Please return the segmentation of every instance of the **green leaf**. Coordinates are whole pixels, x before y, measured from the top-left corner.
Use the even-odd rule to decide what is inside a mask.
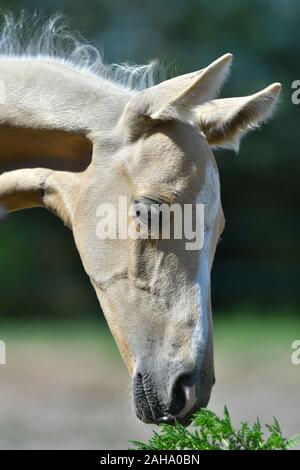
[[[193,427],[191,431],[177,423],[173,426],[166,424],[160,425],[160,432],[154,432],[148,443],[136,441],[130,441],[136,450],[283,450],[292,448],[300,443],[300,436],[296,435],[288,439],[283,436],[278,420],[274,417],[273,424],[265,426],[269,434],[264,438],[262,427],[258,417],[252,426],[247,422],[242,422],[238,430],[233,427],[229,411],[225,405],[222,419],[213,412],[206,409],[202,409],[196,413],[193,418]]]

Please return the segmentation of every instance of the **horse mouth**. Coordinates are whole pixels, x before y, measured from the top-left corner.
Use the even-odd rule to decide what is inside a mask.
[[[143,422],[149,424],[165,424],[174,425],[178,423],[185,427],[189,426],[192,422],[194,413],[201,408],[205,408],[209,402],[210,394],[204,397],[197,398],[196,384],[186,388],[184,396],[184,402],[182,402],[182,407],[179,409],[171,405],[168,407],[162,405],[159,400],[157,395],[154,391],[153,384],[148,374],[144,373],[138,373],[134,380],[134,399],[136,416]]]
[[[206,408],[209,402],[210,398],[210,396],[208,396],[208,397],[197,400],[192,408],[185,414],[182,412],[176,416],[170,415],[162,417],[158,423],[155,424],[167,424],[174,425],[177,423],[183,426],[183,427],[187,427],[191,425],[193,421],[194,417],[194,414],[198,411],[203,408]]]
[[[207,405],[200,406],[196,403],[194,407],[187,415],[180,417],[182,416],[162,415],[157,417],[153,416],[154,415],[145,417],[144,413],[140,413],[136,410],[137,417],[143,422],[147,424],[154,424],[158,425],[163,424],[167,424],[173,426],[175,426],[177,423],[184,427],[188,427],[192,424],[195,412],[201,409],[206,407]]]

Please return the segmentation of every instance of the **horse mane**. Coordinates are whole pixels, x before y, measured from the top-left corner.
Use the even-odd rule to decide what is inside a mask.
[[[72,31],[64,15],[58,13],[47,18],[43,18],[39,13],[30,14],[23,11],[17,17],[10,12],[1,13],[2,23],[0,30],[0,58],[12,58],[50,60],[64,64],[88,74],[92,74],[110,81],[128,90],[141,90],[152,86],[165,79],[163,67],[156,59],[145,65],[133,65],[125,63],[119,64],[106,64],[103,59],[103,55],[97,47],[87,41],[77,32]]]

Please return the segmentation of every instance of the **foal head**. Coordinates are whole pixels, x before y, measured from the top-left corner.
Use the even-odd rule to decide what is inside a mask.
[[[43,206],[56,213],[71,228],[85,268],[97,293],[104,313],[132,378],[134,400],[137,416],[145,422],[172,422],[176,419],[186,425],[195,409],[208,405],[214,379],[210,285],[210,273],[218,239],[224,227],[224,217],[221,205],[218,170],[212,153],[211,147],[237,147],[242,135],[269,117],[280,90],[280,84],[274,84],[256,94],[239,98],[214,99],[229,69],[231,55],[227,54],[200,71],[171,79],[141,91],[130,91],[105,79],[70,67],[65,63],[48,60],[3,57],[0,61],[0,70],[6,94],[1,106],[0,193],[1,209],[7,212],[30,207]],[[184,230],[181,237],[176,237],[171,229],[169,237],[162,237],[161,208],[175,205],[185,214],[185,207],[204,206],[201,245],[195,247]],[[103,207],[109,207],[117,222],[112,237],[99,236]],[[190,225],[199,229],[196,209],[189,212]],[[130,226],[131,236],[121,236],[124,222]],[[150,236],[153,213],[156,217],[155,237]],[[120,200],[126,200],[125,211],[120,209]],[[175,226],[173,213],[171,228]]]
[[[136,94],[128,101],[109,139],[95,138],[94,164],[90,171],[78,204],[73,225],[74,235],[86,269],[92,279],[106,317],[133,380],[133,394],[137,416],[145,422],[172,422],[176,419],[186,425],[196,409],[207,405],[215,379],[214,375],[210,289],[210,274],[217,243],[224,226],[224,217],[221,205],[218,170],[211,150],[212,146],[237,148],[241,135],[267,118],[280,90],[280,84],[274,84],[254,95],[240,98],[211,100],[225,77],[231,60],[231,55],[227,54],[201,71],[172,79]],[[124,240],[117,236],[115,240],[99,238],[90,217],[95,215],[97,205],[103,201],[115,208],[118,216],[120,210],[118,201],[124,195],[133,208],[126,219],[141,230],[141,225],[151,229],[151,216],[163,205],[176,205],[183,209],[187,205],[204,204],[204,231],[201,249],[188,249],[186,236],[162,238],[159,226],[156,238],[131,236]],[[105,169],[96,163],[109,154]],[[191,216],[195,227],[196,210]],[[120,235],[121,228],[118,224],[116,233]]]

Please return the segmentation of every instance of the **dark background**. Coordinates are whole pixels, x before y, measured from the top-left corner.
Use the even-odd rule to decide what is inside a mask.
[[[217,311],[246,307],[257,309],[262,312],[272,312],[282,309],[296,312],[299,308],[300,253],[299,248],[299,184],[300,170],[299,139],[300,107],[291,103],[291,83],[300,78],[300,2],[296,0],[237,0],[213,2],[209,0],[120,1],[106,0],[70,0],[56,1],[1,1],[0,5],[18,13],[22,7],[30,11],[37,9],[48,15],[60,11],[66,14],[74,27],[103,50],[106,62],[128,62],[145,63],[154,58],[161,59],[171,73],[185,73],[201,68],[227,51],[235,56],[231,75],[222,92],[223,97],[251,94],[276,81],[283,83],[282,99],[274,117],[263,129],[249,134],[242,143],[239,154],[227,151],[215,152],[220,171],[223,206],[226,218],[226,228],[218,248],[212,275],[212,298]],[[0,225],[0,305],[2,317],[84,317],[98,314],[100,306],[84,272],[70,232],[59,220],[45,211],[37,209],[9,215]]]

